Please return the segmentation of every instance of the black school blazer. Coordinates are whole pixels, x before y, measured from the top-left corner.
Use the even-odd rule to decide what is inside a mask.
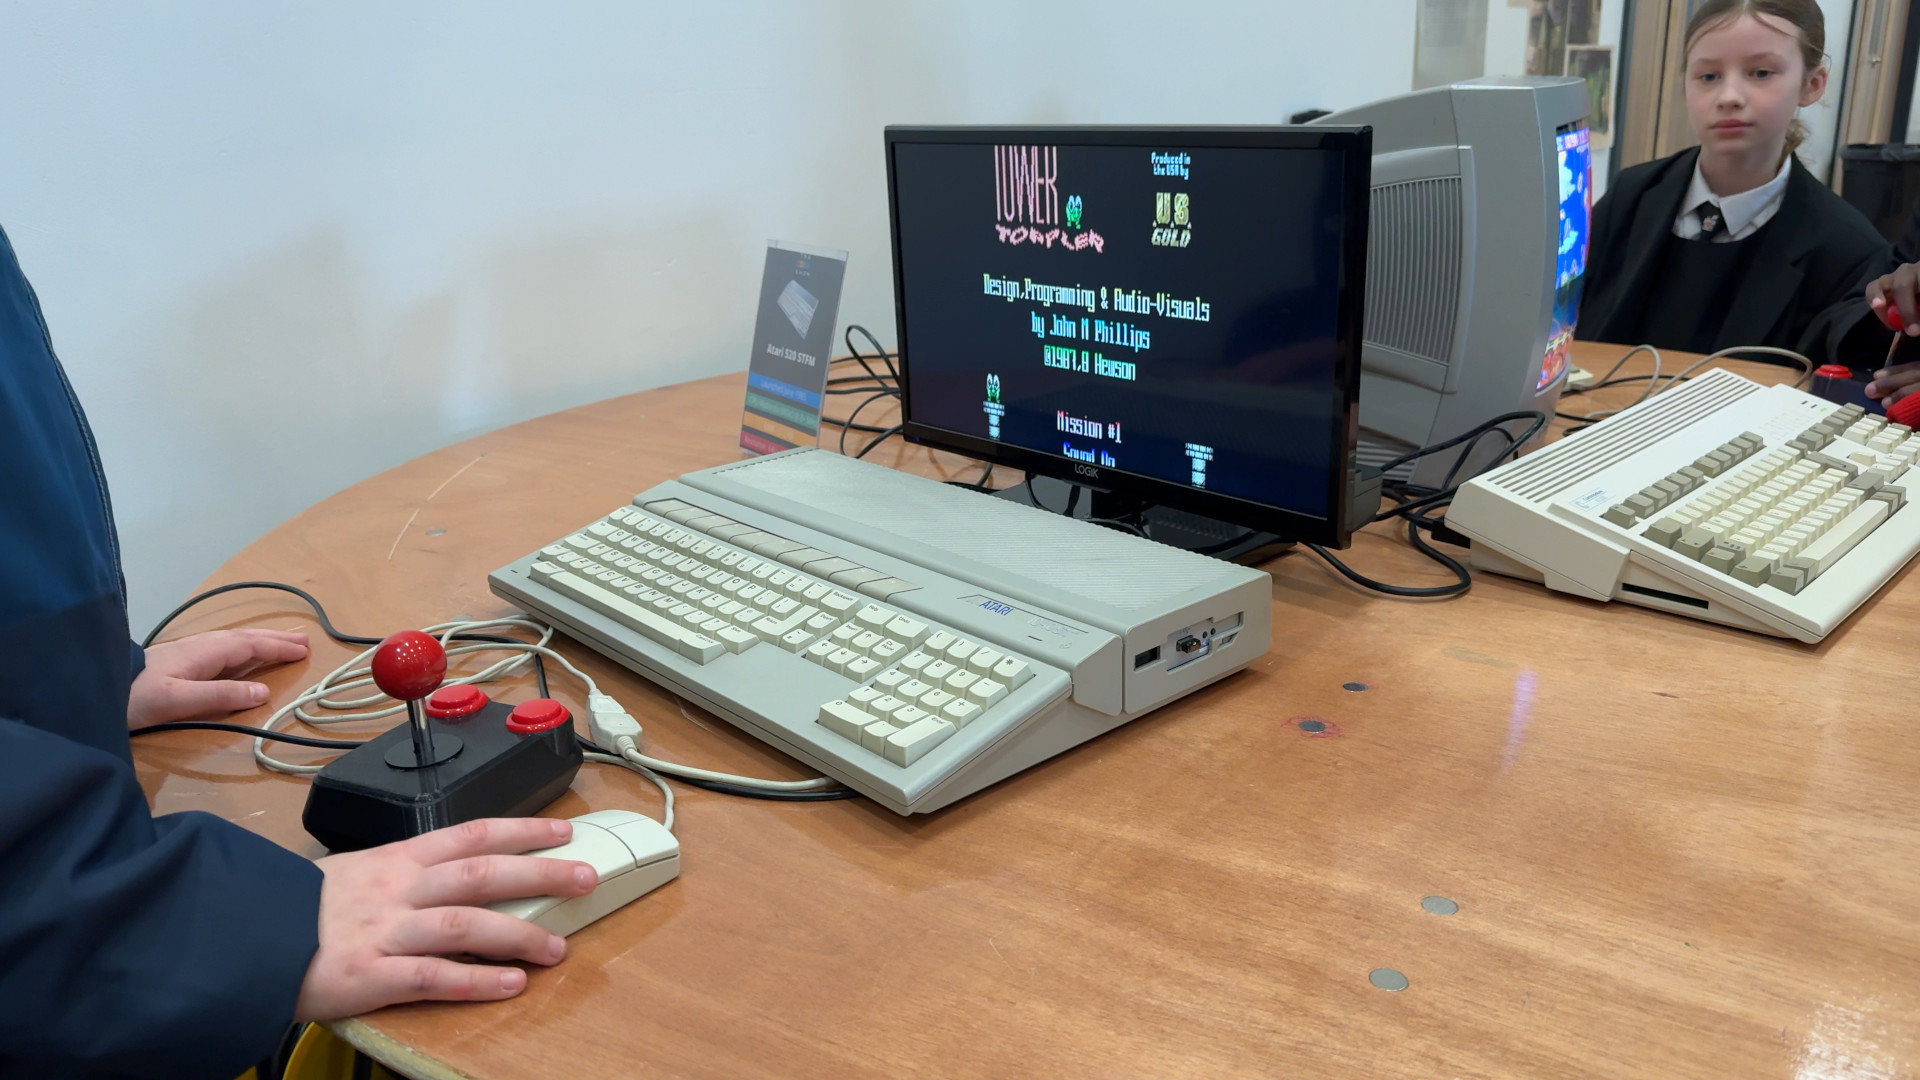
[[[1842,340],[1868,312],[1861,295],[1865,282],[1889,265],[1892,247],[1861,213],[1820,182],[1794,158],[1782,203],[1769,229],[1760,234],[1752,282],[1726,313],[1714,346],[1769,345],[1797,350],[1820,363],[1832,360]],[[1700,149],[1696,147],[1663,159],[1622,170],[1594,211],[1587,279],[1575,336],[1585,340],[1637,345],[1641,314],[1647,303],[1688,303],[1689,297],[1648,297],[1654,268],[1687,193]]]

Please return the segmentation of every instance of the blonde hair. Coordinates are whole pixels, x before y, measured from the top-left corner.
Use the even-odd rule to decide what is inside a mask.
[[[1825,29],[1823,12],[1815,0],[1706,0],[1696,10],[1687,26],[1684,40],[1687,55],[1701,35],[1745,15],[1770,17],[1793,27],[1798,35],[1804,67],[1803,80],[1825,63]],[[1786,135],[1785,154],[1792,154],[1810,135],[1807,126],[1796,117],[1790,124]]]

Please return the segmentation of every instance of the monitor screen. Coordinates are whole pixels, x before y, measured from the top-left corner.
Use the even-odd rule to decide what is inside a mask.
[[[1324,540],[1341,507],[1353,445],[1371,136],[1358,129],[890,129],[888,133],[904,419],[908,437],[1257,527]]]
[[[1545,388],[1564,375],[1570,365],[1571,350],[1590,246],[1589,226],[1592,206],[1591,183],[1591,145],[1589,128],[1583,120],[1557,129],[1555,141],[1559,195],[1559,246],[1555,257],[1554,300],[1548,343],[1537,387]]]

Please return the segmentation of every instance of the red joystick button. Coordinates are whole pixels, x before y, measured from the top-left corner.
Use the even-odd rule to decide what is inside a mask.
[[[410,701],[425,697],[441,685],[447,666],[446,654],[439,641],[428,634],[415,630],[406,630],[394,634],[385,639],[376,650],[371,662],[371,673],[375,682],[384,693],[397,700]]]
[[[428,716],[440,719],[452,719],[466,716],[478,711],[490,702],[487,696],[477,688],[469,684],[456,684],[441,687],[429,697],[424,707]]]
[[[571,718],[568,710],[558,702],[551,699],[537,698],[516,705],[504,725],[508,731],[518,734],[532,734],[550,730],[567,722]]]
[[[1814,373],[1815,377],[1826,378],[1851,379],[1852,375],[1851,369],[1845,365],[1835,364],[1825,364],[1817,368]]]

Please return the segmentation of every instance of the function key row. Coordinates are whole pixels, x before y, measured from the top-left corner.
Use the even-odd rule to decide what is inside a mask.
[[[645,511],[758,556],[773,559],[827,581],[880,600],[919,588],[912,583],[822,550],[759,529],[680,500],[668,499],[644,503]],[[644,517],[638,509],[628,507],[614,512],[607,520],[617,527],[632,522],[635,517]]]

